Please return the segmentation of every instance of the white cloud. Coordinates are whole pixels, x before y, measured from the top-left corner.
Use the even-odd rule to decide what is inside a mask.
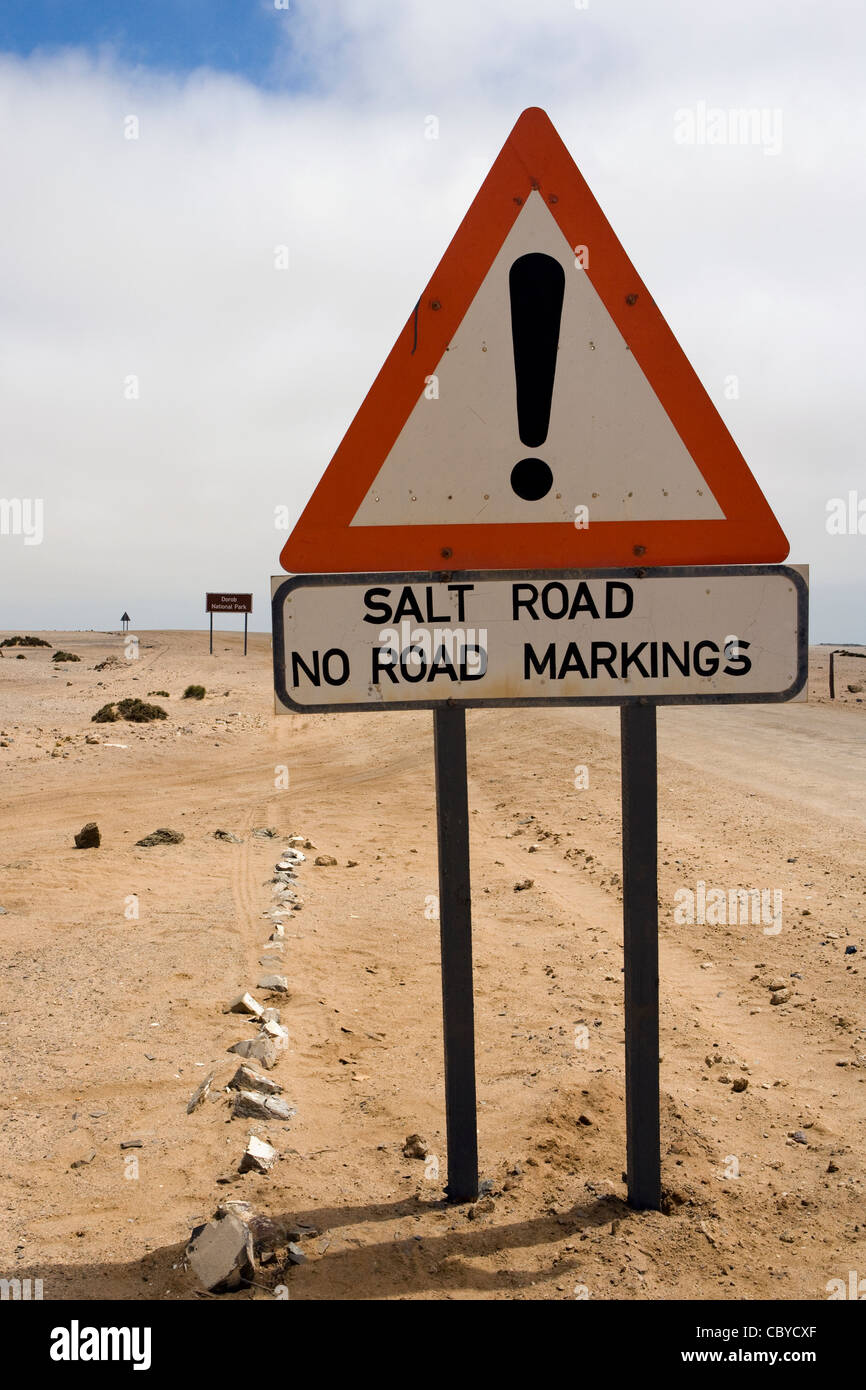
[[[792,559],[813,562],[815,636],[853,640],[862,629],[863,538],[830,538],[824,528],[826,499],[866,485],[862,440],[863,200],[860,164],[865,118],[858,63],[865,22],[844,4],[822,5],[819,19],[780,3],[703,6],[592,0],[584,12],[563,0],[466,4],[340,0],[325,7],[307,1],[275,16],[275,71],[305,76],[300,91],[259,90],[241,79],[202,70],[186,78],[123,68],[109,52],[0,60],[0,184],[4,191],[0,297],[0,409],[3,421],[3,496],[44,496],[46,540],[39,548],[0,536],[0,571],[9,619],[35,626],[109,626],[126,606],[139,626],[202,625],[205,588],[254,588],[254,628],[266,628],[266,583],[285,537],[271,523],[279,502],[300,511],[515,118],[525,104],[545,105],[744,452],[792,540]],[[775,158],[755,146],[683,147],[674,141],[674,112],[698,104],[781,108],[785,139]],[[139,376],[140,400],[124,400],[124,379]],[[724,399],[724,378],[739,376],[740,400]],[[289,247],[289,270],[274,270],[274,247]],[[140,139],[124,139],[124,117],[140,119]],[[440,139],[423,138],[428,114],[440,118]]]

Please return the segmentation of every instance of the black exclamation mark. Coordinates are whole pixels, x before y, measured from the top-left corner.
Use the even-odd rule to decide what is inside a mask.
[[[536,449],[543,444],[548,434],[566,274],[558,260],[543,253],[529,253],[518,258],[510,268],[509,281],[519,437],[524,445]],[[511,487],[518,497],[528,501],[539,500],[549,492],[553,483],[552,471],[546,462],[536,457],[527,457],[517,463],[511,471]]]

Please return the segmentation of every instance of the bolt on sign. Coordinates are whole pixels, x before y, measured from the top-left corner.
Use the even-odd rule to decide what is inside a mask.
[[[521,114],[279,557],[286,574],[271,580],[276,712],[433,709],[437,805],[449,1201],[472,1201],[478,1193],[465,710],[484,706],[619,705],[622,747],[625,1066],[628,1199],[635,1208],[660,1206],[656,705],[783,702],[806,697],[808,567],[784,564],[789,543],[742,455],[545,113],[535,107]]]

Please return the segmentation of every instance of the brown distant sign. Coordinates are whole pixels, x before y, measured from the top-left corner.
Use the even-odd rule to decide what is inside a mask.
[[[247,652],[247,638],[248,616],[252,611],[252,593],[223,593],[207,592],[206,597],[206,611],[210,616],[210,640],[209,647],[211,655],[213,654],[213,613],[244,613],[244,656]]]
[[[252,613],[252,594],[206,593],[206,612]]]

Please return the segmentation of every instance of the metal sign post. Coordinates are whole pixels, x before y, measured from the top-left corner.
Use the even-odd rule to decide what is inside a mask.
[[[474,1201],[478,1195],[478,1177],[469,843],[465,709],[442,706],[434,711],[434,735],[439,863],[439,895],[448,1166],[447,1195],[450,1202]]]
[[[632,704],[621,707],[622,846],[623,868],[624,991],[628,1201],[632,1207],[658,1209],[661,1197],[659,1107],[659,1011],[657,840],[657,758],[656,711],[653,705]]]

